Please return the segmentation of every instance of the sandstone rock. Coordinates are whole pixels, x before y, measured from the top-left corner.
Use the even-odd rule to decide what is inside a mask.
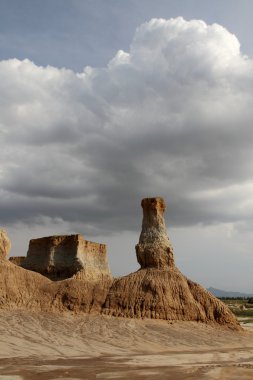
[[[93,281],[81,279],[76,279],[72,278],[61,281],[52,281],[46,277],[38,273],[24,269],[14,264],[7,260],[0,261],[0,309],[10,310],[19,309],[37,311],[62,312],[66,311],[92,313],[90,312],[100,313],[111,285],[112,281],[108,276],[97,281]]]
[[[9,258],[9,261],[14,264],[18,266],[21,266],[26,257],[24,256],[13,256]]]
[[[43,276],[33,272],[28,271],[12,263],[8,260],[0,261],[0,309],[18,309],[39,310],[46,305],[48,306],[50,302],[45,293],[40,290],[46,283],[50,283],[50,280]]]
[[[3,259],[7,259],[7,257],[11,248],[11,242],[7,235],[7,232],[5,230],[1,229],[0,232],[0,260]]]
[[[174,267],[174,261],[173,250],[169,239],[166,230],[164,217],[164,213],[166,206],[164,200],[161,198],[147,198],[142,200],[141,205],[143,209],[143,213],[142,230],[140,235],[139,242],[136,246],[137,259],[142,268],[151,268],[164,269]]]
[[[229,327],[233,329],[240,329],[239,323],[228,307],[199,285],[187,279],[175,266],[171,244],[166,232],[164,217],[165,203],[162,198],[147,198],[142,201],[143,213],[143,218],[142,229],[139,242],[136,247],[137,259],[141,266],[141,269],[134,273],[114,280],[107,297],[103,309],[103,313],[115,316],[124,317],[150,318],[171,320],[192,321],[199,321],[207,323],[218,323]]]
[[[53,280],[59,280],[69,278],[74,276],[79,279],[85,278],[87,280],[97,280],[105,276],[111,277],[107,259],[106,246],[107,245],[90,242],[83,239],[82,235],[77,234],[75,235],[51,236],[30,240],[29,247],[26,259],[22,263],[22,267],[42,274]]]
[[[70,274],[74,273],[73,268],[81,269],[72,278],[61,281],[52,281],[48,278],[40,274],[33,271],[27,270],[17,265],[23,260],[23,257],[4,259],[0,260],[0,309],[22,309],[38,311],[62,312],[67,311],[93,313],[91,312],[100,313],[112,282],[112,279],[108,267],[105,246],[94,243],[86,242],[80,235],[73,235],[69,237],[53,237],[41,239],[36,239],[30,244],[33,248],[37,246],[42,250],[34,250],[30,256],[31,262],[36,261],[36,251],[38,254],[38,262],[43,264],[42,269],[47,269],[47,257],[43,260],[40,255],[45,251],[41,249],[47,247],[50,241],[54,243],[51,246],[51,255],[53,266],[52,276],[55,269],[62,270]],[[10,247],[10,242],[5,232],[2,236],[2,246],[6,248]],[[72,256],[68,257],[68,252],[72,252]],[[84,252],[86,246],[90,248]],[[63,262],[62,266],[57,265]],[[71,250],[66,250],[69,246]]]
[[[127,276],[112,280],[108,267],[105,246],[94,243],[86,242],[81,235],[58,236],[31,240],[28,255],[23,265],[34,270],[26,270],[5,259],[10,247],[10,242],[5,232],[1,231],[0,279],[0,309],[21,309],[58,312],[68,311],[75,312],[103,313],[115,316],[137,318],[150,318],[170,320],[193,321],[199,321],[207,323],[217,323],[235,329],[240,330],[239,323],[227,307],[210,293],[197,284],[187,279],[175,266],[172,247],[166,232],[163,214],[166,203],[160,198],[143,199],[143,224],[139,242],[136,247],[137,258],[141,266],[140,270]],[[60,281],[53,281],[35,271],[39,271],[54,279],[61,279],[69,276],[73,277]]]

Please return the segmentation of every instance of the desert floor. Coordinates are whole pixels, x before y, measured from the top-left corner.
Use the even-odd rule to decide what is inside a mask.
[[[169,323],[165,321],[122,319],[91,315],[84,315],[80,316],[30,313],[23,311],[0,311],[0,380],[6,380],[103,379],[171,379],[214,380],[218,379],[227,380],[253,380],[253,325],[247,325],[247,330],[239,333],[222,328],[216,328],[199,323],[187,322],[181,322]]]

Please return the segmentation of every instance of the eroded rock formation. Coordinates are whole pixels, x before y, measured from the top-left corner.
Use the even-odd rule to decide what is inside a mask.
[[[163,198],[147,198],[142,200],[143,215],[142,230],[140,236],[139,242],[136,246],[136,251],[137,259],[142,268],[136,272],[121,278],[115,279],[106,299],[104,306],[103,312],[110,315],[122,317],[135,317],[174,320],[200,321],[208,323],[217,323],[228,326],[234,329],[239,329],[239,323],[227,307],[227,306],[220,301],[199,285],[187,279],[175,266],[171,244],[166,231],[164,218],[165,204]]]
[[[13,263],[6,258],[10,247],[10,242],[6,234],[2,232],[0,243],[1,249],[3,253],[0,257],[0,309],[18,309],[37,310],[55,312],[61,312],[69,310],[73,312],[100,313],[106,297],[112,282],[111,274],[107,270],[107,262],[96,260],[98,252],[89,254],[94,258],[86,261],[85,271],[80,270],[71,278],[60,281],[52,281],[48,278],[40,274],[33,271],[27,270]],[[102,257],[106,257],[106,251],[102,251]],[[61,254],[59,249],[56,254]],[[80,237],[76,238],[80,243]],[[56,259],[54,262],[59,263]]]
[[[8,260],[2,260],[0,263],[0,309],[21,309],[39,311],[62,312],[66,311],[92,313],[100,313],[111,285],[112,281],[109,277],[103,278],[98,281],[94,280],[78,279],[73,278],[60,281],[52,281],[46,277],[38,273],[27,270],[12,263]]]
[[[37,239],[33,239],[30,241],[27,256],[22,263],[22,267],[42,274],[53,280],[59,280],[72,277],[74,276],[79,279],[83,278],[87,280],[101,279],[106,276],[111,277],[107,258],[106,245],[87,241],[79,234],[74,235],[52,236]]]
[[[10,239],[9,239],[6,231],[2,229],[0,229],[0,260],[2,259],[6,259],[8,256],[9,252],[11,248],[11,243]]]
[[[68,310],[75,312],[102,313],[118,317],[149,318],[182,321],[199,321],[207,323],[217,323],[235,329],[240,330],[239,323],[227,307],[210,293],[197,284],[186,278],[177,268],[174,262],[173,250],[166,231],[164,218],[165,204],[162,198],[147,198],[142,201],[143,213],[143,222],[139,242],[136,246],[137,259],[141,267],[138,271],[127,276],[112,280],[107,262],[105,246],[94,243],[86,242],[81,235],[51,237],[31,240],[27,258],[22,264],[33,271],[28,270],[18,266],[6,259],[10,248],[10,241],[3,230],[0,234],[0,308],[9,309],[24,309],[60,312]],[[71,276],[65,280],[58,280]],[[59,281],[53,281],[49,277]],[[44,274],[36,273],[35,270]]]
[[[137,259],[142,269],[143,268],[151,268],[164,269],[174,267],[174,260],[173,249],[167,234],[164,217],[164,213],[166,206],[164,200],[161,198],[147,198],[142,200],[141,205],[143,209],[143,215],[142,228],[138,244],[136,246],[136,251]]]
[[[21,266],[24,261],[27,258],[24,256],[13,256],[9,258],[9,261],[14,264],[18,266]]]

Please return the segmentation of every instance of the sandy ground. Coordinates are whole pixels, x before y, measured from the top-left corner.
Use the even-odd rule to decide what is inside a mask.
[[[166,379],[177,380],[181,379],[198,380],[253,380],[253,325],[247,325],[247,330],[240,333],[221,328],[216,328],[199,323],[185,322],[170,323],[163,321],[120,319],[110,317],[86,315],[80,316],[68,315],[60,316],[49,314],[40,314],[16,311],[0,311],[0,380],[49,380],[60,379],[64,380],[95,379]]]

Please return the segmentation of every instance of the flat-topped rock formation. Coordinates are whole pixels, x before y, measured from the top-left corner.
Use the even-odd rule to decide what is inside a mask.
[[[143,215],[142,230],[140,236],[139,242],[136,246],[136,251],[137,259],[141,267],[137,272],[114,280],[107,297],[102,311],[106,314],[120,317],[166,319],[166,320],[199,321],[207,323],[217,323],[228,326],[234,329],[239,329],[239,323],[228,307],[199,285],[186,278],[175,266],[172,247],[166,231],[164,218],[165,204],[163,198],[147,198],[142,200]]]
[[[21,309],[58,312],[65,311],[108,314],[117,317],[162,319],[176,321],[197,321],[222,325],[240,331],[240,325],[228,307],[199,285],[186,278],[175,265],[173,251],[166,229],[164,219],[165,203],[162,198],[147,198],[142,201],[143,215],[142,229],[136,249],[137,259],[140,265],[140,269],[134,273],[113,280],[108,267],[105,245],[85,241],[81,235],[55,236],[31,240],[27,257],[21,264],[23,268],[6,259],[10,248],[10,241],[6,233],[1,230],[0,235],[0,309]]]
[[[86,265],[85,270],[77,272],[73,277],[60,281],[53,281],[41,274],[23,268],[11,262],[7,257],[10,247],[10,241],[6,233],[0,235],[0,246],[4,254],[0,258],[0,309],[5,309],[9,310],[16,309],[21,309],[38,311],[62,312],[66,311],[92,313],[100,313],[106,297],[112,282],[112,278],[108,270],[106,262],[97,263],[95,259],[99,253],[96,251],[91,261],[85,260],[90,265]],[[101,256],[105,258],[106,253],[104,250]],[[82,240],[78,237],[79,242]]]
[[[107,276],[111,277],[107,258],[106,245],[87,241],[79,234],[74,235],[52,236],[30,240],[27,256],[21,265],[22,267],[42,274],[53,280],[59,280],[72,277],[74,276],[80,279],[84,278],[92,280],[102,278],[103,276]]]

